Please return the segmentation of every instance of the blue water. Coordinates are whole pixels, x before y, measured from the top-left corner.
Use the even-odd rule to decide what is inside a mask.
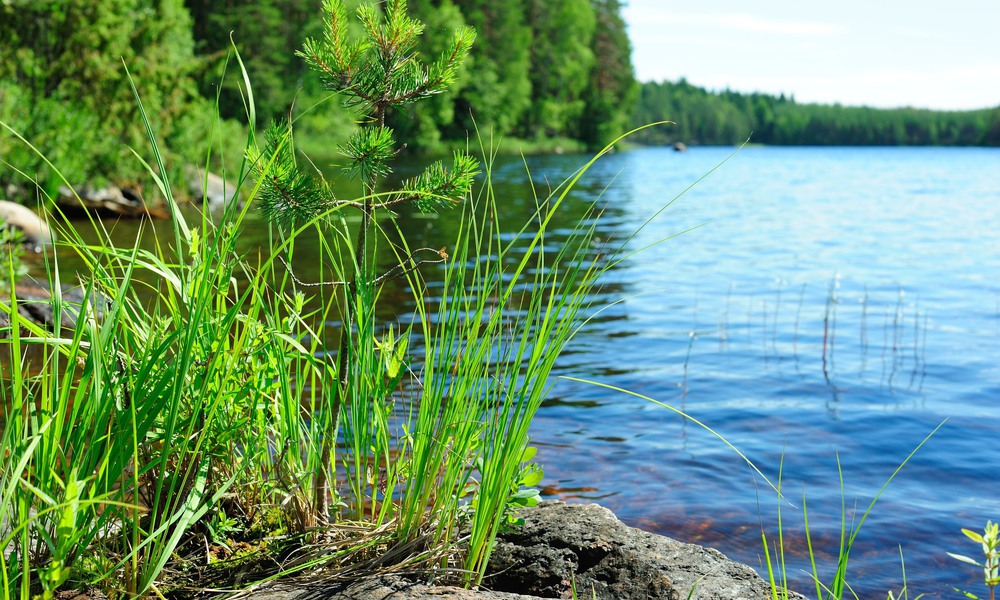
[[[802,498],[805,493],[813,542],[828,574],[839,540],[842,499],[837,457],[843,473],[847,525],[856,524],[883,483],[932,429],[944,423],[890,484],[861,528],[849,567],[848,579],[862,599],[901,589],[900,546],[911,596],[954,597],[953,586],[984,593],[977,571],[946,556],[947,551],[973,555],[979,550],[959,532],[1000,518],[1000,192],[1000,150],[907,148],[753,148],[743,149],[681,197],[628,245],[636,250],[683,231],[682,235],[650,248],[614,270],[602,300],[626,299],[604,312],[575,340],[559,372],[621,387],[671,405],[704,422],[738,448],[777,485],[782,455],[786,558],[793,587],[814,596],[802,534]],[[597,501],[614,510],[625,522],[688,541],[706,544],[754,567],[762,563],[760,527],[776,539],[778,496],[728,447],[697,425],[647,401],[594,386],[564,380],[557,383],[532,430],[546,474],[545,494],[570,501]],[[606,212],[600,235],[613,244],[731,154],[733,149],[696,148],[684,154],[665,149],[640,149],[608,156],[589,173],[581,189],[581,203],[601,192]],[[542,157],[529,162],[536,185],[559,181],[582,163],[582,157]],[[521,163],[498,168],[514,194],[526,177]]]

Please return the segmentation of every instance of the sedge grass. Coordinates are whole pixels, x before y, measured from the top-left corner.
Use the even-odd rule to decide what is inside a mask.
[[[114,243],[99,220],[89,221],[99,242],[89,243],[66,222],[55,222],[62,244],[85,264],[84,295],[74,327],[47,332],[18,316],[16,291],[2,308],[12,322],[2,343],[11,356],[10,386],[4,388],[1,454],[10,458],[0,470],[4,596],[50,595],[65,585],[95,585],[123,595],[162,594],[179,582],[175,571],[217,561],[203,532],[224,518],[245,535],[282,535],[304,546],[282,569],[258,570],[250,578],[260,580],[325,565],[333,575],[376,563],[456,565],[468,584],[481,580],[497,531],[510,522],[510,509],[533,503],[538,493],[522,490],[541,479],[528,443],[529,425],[546,393],[555,359],[579,327],[582,309],[606,262],[593,248],[594,212],[588,212],[556,251],[546,251],[549,223],[593,160],[548,198],[537,199],[537,210],[512,241],[501,235],[489,173],[479,196],[460,211],[461,227],[446,259],[443,300],[426,299],[419,271],[410,267],[418,250],[394,244],[416,309],[412,328],[390,328],[375,319],[385,278],[366,279],[344,213],[357,203],[338,204],[290,229],[272,228],[272,246],[259,258],[239,250],[239,235],[261,185],[248,180],[245,163],[238,178],[248,203],[228,207],[221,216],[189,224],[174,197],[161,152],[135,92],[150,140],[150,161],[135,151],[172,216],[165,241],[156,230],[154,248]],[[286,268],[304,236],[316,236],[324,281],[304,283]],[[332,355],[314,324],[345,316],[340,356]],[[48,266],[56,315],[70,308],[61,296],[58,263]],[[326,450],[338,442],[344,446],[339,465],[329,464]],[[327,498],[314,495],[320,481],[340,481]],[[372,253],[392,232],[379,230],[372,235]],[[277,156],[259,152],[247,154],[273,164]],[[42,349],[39,362],[26,352],[27,345]],[[414,355],[414,330],[422,341],[421,356]],[[278,544],[264,552],[287,552]],[[346,294],[344,281],[357,282]]]

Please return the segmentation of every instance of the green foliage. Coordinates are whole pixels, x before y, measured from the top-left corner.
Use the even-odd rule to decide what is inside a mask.
[[[471,28],[464,27],[454,32],[448,49],[429,64],[422,63],[416,53],[417,40],[424,30],[424,25],[406,14],[406,0],[388,0],[385,20],[373,5],[364,4],[356,12],[367,36],[356,41],[349,41],[346,7],[341,1],[325,0],[324,5],[326,36],[322,42],[309,38],[300,53],[312,69],[322,74],[325,86],[331,91],[346,93],[348,105],[360,105],[381,126],[388,108],[404,105],[441,92],[454,82],[458,69],[472,45],[475,35]]]
[[[988,521],[982,534],[968,529],[962,529],[962,533],[973,542],[979,544],[984,557],[982,563],[963,555],[948,552],[948,555],[962,562],[981,568],[983,572],[984,583],[989,590],[990,600],[995,600],[995,589],[1000,583],[1000,524]],[[968,592],[955,589],[967,597],[978,600],[978,597]]]
[[[455,104],[458,94],[470,82],[470,67],[473,62],[470,54],[459,71],[455,83],[448,88],[417,105],[398,107],[387,117],[387,122],[396,132],[399,138],[407,140],[407,150],[419,152],[439,152],[442,148],[442,134],[464,140],[468,132],[475,128],[456,124],[456,118],[462,117],[455,111]],[[451,33],[466,26],[467,22],[459,8],[448,0],[441,2],[429,0],[416,0],[408,3],[408,11],[427,25],[418,43],[418,52],[428,56],[438,56],[447,51]],[[476,53],[483,45],[481,37],[470,53]]]
[[[574,136],[584,108],[583,93],[587,85],[594,59],[590,41],[595,32],[596,21],[589,0],[527,0],[527,20],[532,28],[532,37],[529,75],[531,82],[531,104],[522,122],[521,132],[547,136],[564,135]]]
[[[348,171],[352,176],[359,177],[364,182],[372,182],[391,173],[388,163],[395,156],[395,142],[392,130],[384,126],[375,126],[360,129],[340,148],[341,152],[349,161]]]
[[[294,52],[305,37],[318,35],[323,29],[322,17],[316,9],[318,3],[295,0],[232,0],[225,2],[210,0],[184,0],[192,16],[197,63],[196,76],[202,96],[214,99],[218,93],[220,114],[227,119],[245,119],[247,100],[239,77],[225,77],[234,42],[239,50],[253,85],[255,111],[262,126],[273,121],[291,120],[295,125],[297,139],[302,149],[313,155],[326,155],[354,129],[353,115],[323,90],[320,79]]]
[[[597,149],[626,127],[635,88],[629,44],[617,0],[560,0],[556,2],[521,0],[501,4],[479,0],[459,0],[434,3],[425,0],[412,4],[420,16],[429,21],[449,19],[450,24],[463,21],[475,27],[481,40],[471,52],[470,60],[451,97],[451,110],[432,107],[430,116],[422,109],[393,120],[396,126],[426,132],[433,123],[446,139],[463,140],[475,129],[532,140],[556,137],[580,139],[589,147]],[[440,48],[442,26],[430,29],[428,48]]]
[[[193,158],[203,149],[179,143],[193,127],[203,135],[210,127],[210,104],[198,96],[192,76],[194,60],[190,18],[180,0],[48,0],[0,4],[0,46],[6,49],[0,57],[0,116],[16,131],[37,143],[56,163],[64,166],[72,184],[113,182],[119,184],[132,183],[144,177],[127,148],[141,146],[146,136],[130,92],[122,61],[126,62],[141,83],[153,128],[177,150],[176,158]],[[59,186],[46,165],[9,136],[0,137],[0,155],[12,161],[51,194]],[[13,171],[0,167],[0,185],[26,182]]]
[[[451,170],[447,169],[442,161],[435,161],[418,176],[406,180],[402,183],[401,190],[397,195],[397,201],[412,201],[421,211],[428,212],[450,207],[471,190],[479,167],[478,160],[462,152],[455,152]]]
[[[298,88],[312,83],[306,81],[307,69],[291,52],[310,31],[319,28],[314,3],[291,0],[232,0],[225,2],[210,0],[184,0],[192,18],[192,33],[199,62],[196,74],[202,94],[213,99],[221,84],[220,112],[224,118],[244,118],[246,101],[241,96],[238,78],[220,78],[215,67],[224,61],[234,42],[238,47],[252,81],[256,112],[264,122],[287,118]]]
[[[674,127],[643,131],[635,140],[649,144],[667,144],[677,141],[693,144],[738,144],[750,137],[753,142],[777,145],[902,145],[1000,146],[1000,108],[974,111],[935,111],[910,108],[886,109],[833,105],[799,104],[783,95],[778,97],[758,93],[744,94],[727,90],[715,94],[681,80],[677,82],[643,83],[633,120],[639,124],[667,118],[676,123]]]
[[[328,189],[320,182],[297,167],[290,126],[274,124],[265,132],[266,144],[262,150],[250,145],[247,157],[250,163],[256,166],[260,187],[258,195],[261,210],[271,221],[288,225],[307,222],[317,214],[329,207],[332,196]]]
[[[499,3],[488,0],[459,0],[455,2],[468,23],[475,27],[482,40],[473,50],[468,71],[473,75],[467,79],[455,100],[455,126],[448,131],[450,137],[461,140],[478,126],[484,130],[494,129],[497,134],[507,134],[514,131],[529,108],[531,101],[531,57],[532,31],[526,15],[527,3],[523,1]]]
[[[629,126],[629,114],[623,107],[633,106],[638,96],[639,87],[634,77],[634,71],[631,64],[631,47],[624,20],[620,14],[621,4],[619,0],[592,0],[596,18],[596,26],[591,45],[594,61],[589,82],[583,94],[584,108],[580,121],[579,138],[592,148],[601,148]]]

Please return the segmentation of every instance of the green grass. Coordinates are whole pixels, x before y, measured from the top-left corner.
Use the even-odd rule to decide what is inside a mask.
[[[554,362],[584,321],[591,291],[616,254],[599,252],[593,240],[598,198],[556,250],[545,249],[553,217],[599,155],[548,196],[536,198],[536,211],[510,240],[499,220],[491,183],[492,150],[485,150],[485,181],[455,214],[462,227],[428,262],[442,262],[445,292],[431,301],[416,263],[428,249],[410,248],[390,220],[372,235],[370,252],[381,247],[395,252],[414,307],[412,326],[380,322],[375,313],[388,276],[364,280],[347,214],[358,202],[339,203],[290,227],[271,226],[271,244],[259,252],[243,250],[239,238],[262,187],[246,161],[235,171],[245,203],[189,222],[179,209],[155,134],[146,122],[150,148],[134,152],[173,218],[153,225],[153,249],[114,242],[100,221],[91,220],[92,235],[82,236],[58,213],[53,219],[62,247],[84,263],[85,300],[76,307],[62,298],[58,259],[47,263],[56,317],[68,309],[81,311],[74,327],[45,331],[18,315],[16,292],[0,308],[12,319],[0,347],[10,357],[9,382],[0,393],[0,523],[0,587],[5,597],[52,597],[57,589],[95,585],[113,596],[162,595],[186,585],[233,586],[238,568],[244,585],[324,567],[324,577],[350,576],[360,571],[439,568],[470,585],[481,581],[497,531],[514,523],[513,510],[536,503],[540,471],[529,443],[530,424],[549,388]],[[318,247],[318,281],[302,282],[287,268],[307,237]],[[326,339],[316,324],[347,318],[340,345]],[[257,160],[277,165],[279,148],[247,153]],[[4,125],[7,132],[36,153],[32,145]],[[7,261],[7,280],[14,280],[14,261]],[[253,123],[252,94],[247,86],[248,112]]]
[[[814,547],[811,534],[808,508],[805,491],[803,491],[801,509],[810,569],[810,576],[815,587],[815,599],[820,600],[842,600],[848,598],[858,598],[849,584],[848,573],[851,551],[862,527],[870,515],[883,494],[912,458],[944,424],[944,421],[929,433],[901,462],[881,486],[857,521],[848,523],[849,512],[844,487],[844,476],[839,457],[837,457],[838,477],[841,494],[841,503],[839,535],[839,546],[834,549],[827,549],[836,559],[835,565],[823,565],[818,563],[819,552]],[[783,526],[782,513],[783,501],[779,499],[777,507],[777,540],[769,540],[762,524],[761,537],[764,555],[764,570],[771,587],[772,598],[776,600],[789,598],[789,576],[785,560],[786,534]],[[903,585],[898,595],[888,592],[890,600],[908,597],[905,570],[901,552],[901,565],[903,569]],[[780,499],[784,454],[779,467],[777,491]]]

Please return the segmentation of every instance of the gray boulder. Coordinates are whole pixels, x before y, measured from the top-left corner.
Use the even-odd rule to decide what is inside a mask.
[[[524,526],[501,535],[488,566],[491,575],[483,583],[491,589],[511,591],[551,598],[571,598],[573,583],[579,598],[608,600],[641,599],[768,599],[772,597],[770,587],[751,567],[732,561],[716,550],[682,542],[626,526],[611,511],[596,504],[568,505],[557,502],[546,502],[522,515],[526,521]],[[804,598],[797,594],[790,594],[791,598]]]
[[[522,513],[525,525],[500,536],[492,556],[482,590],[466,590],[456,587],[425,584],[426,575],[415,581],[392,575],[372,576],[347,583],[305,584],[288,581],[269,588],[256,590],[251,597],[261,600],[343,600],[352,599],[373,600],[432,599],[477,600],[536,600],[540,598],[572,598],[574,585],[578,598],[608,600],[686,599],[713,600],[763,600],[772,598],[769,585],[750,567],[732,561],[716,550],[682,542],[626,526],[609,510],[598,505],[568,505],[558,502],[546,502]],[[800,594],[789,593],[792,600],[806,600]]]
[[[189,193],[198,201],[204,201],[212,210],[225,208],[232,201],[239,200],[237,186],[214,173],[210,172],[206,173],[202,168],[194,165],[185,165],[184,174],[187,181]]]
[[[20,230],[23,234],[24,242],[31,245],[37,250],[54,241],[54,236],[47,224],[35,213],[25,206],[10,201],[0,200],[0,221],[2,226]]]

